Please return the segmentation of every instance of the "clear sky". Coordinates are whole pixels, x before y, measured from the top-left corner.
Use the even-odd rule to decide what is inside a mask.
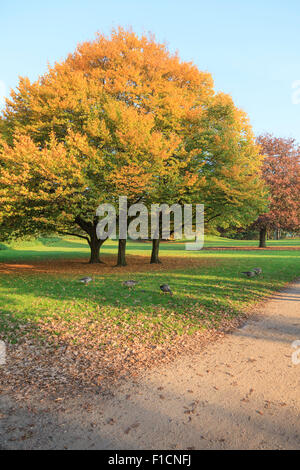
[[[33,81],[46,71],[48,63],[52,64],[74,50],[78,42],[93,39],[96,31],[107,33],[115,26],[131,27],[138,33],[152,31],[159,41],[166,41],[171,51],[178,50],[182,59],[192,61],[202,70],[207,70],[213,75],[216,89],[232,94],[236,104],[248,113],[256,134],[268,131],[280,136],[294,136],[300,143],[300,0],[97,0],[1,0],[0,7],[0,102],[10,88],[15,88],[18,82],[18,76],[27,76]]]

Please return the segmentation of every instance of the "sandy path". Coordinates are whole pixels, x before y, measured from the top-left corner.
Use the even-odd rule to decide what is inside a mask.
[[[171,364],[148,372],[135,383],[127,383],[112,397],[80,397],[56,408],[46,403],[33,401],[31,407],[18,407],[6,398],[2,396],[2,418],[0,422],[2,433],[0,444],[3,448],[136,449],[247,449],[295,449],[300,448],[300,366],[292,363],[291,355],[295,351],[290,344],[300,338],[300,281],[277,295],[267,303],[258,318],[250,320],[244,327],[207,347],[203,353],[178,359]]]

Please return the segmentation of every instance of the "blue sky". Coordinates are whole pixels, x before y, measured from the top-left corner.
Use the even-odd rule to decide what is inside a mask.
[[[121,25],[125,27],[130,26],[138,33],[152,31],[159,41],[166,41],[171,51],[178,50],[182,59],[193,61],[200,69],[209,71],[213,76],[216,89],[232,94],[236,104],[248,113],[256,134],[268,131],[280,136],[294,136],[300,143],[300,0],[188,0],[53,0],[49,1],[23,0],[1,0],[0,15],[0,96],[8,93],[10,88],[15,88],[18,82],[18,76],[28,76],[32,81],[46,71],[48,62],[52,64],[74,50],[78,42],[93,39],[96,31],[107,33],[114,27]]]

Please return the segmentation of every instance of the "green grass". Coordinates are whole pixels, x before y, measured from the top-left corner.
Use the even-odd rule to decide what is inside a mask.
[[[88,256],[89,250],[87,243],[76,238],[44,238],[42,237],[37,240],[23,241],[15,242],[11,244],[0,244],[0,262],[23,260],[30,260],[62,258],[82,258]],[[259,243],[255,240],[235,240],[213,236],[205,236],[205,248],[216,247],[257,247]],[[199,252],[194,253],[190,252],[186,252],[184,243],[182,241],[169,243],[161,243],[160,252],[162,256],[200,256]],[[151,243],[132,242],[128,242],[127,249],[127,254],[142,255],[150,254],[151,250]],[[296,239],[270,240],[266,243],[268,247],[294,247],[300,246],[300,238]],[[110,240],[103,245],[101,252],[104,254],[116,254],[117,242]]]
[[[32,334],[49,339],[57,337],[76,343],[94,333],[95,325],[99,327],[107,340],[112,340],[117,344],[136,340],[156,343],[168,340],[185,333],[191,334],[200,329],[218,327],[224,319],[229,320],[243,313],[247,308],[294,279],[300,276],[300,251],[244,251],[240,250],[187,252],[183,243],[162,243],[161,256],[186,257],[186,267],[170,271],[152,271],[148,272],[102,274],[99,265],[99,273],[88,287],[76,282],[81,273],[65,276],[43,274],[39,275],[0,274],[0,337],[16,343],[29,325]],[[0,249],[0,263],[61,258],[87,258],[88,246],[75,239],[42,239],[36,241],[20,242]],[[256,241],[238,241],[209,237],[206,241],[206,246],[244,246],[257,245]],[[150,255],[151,245],[147,243],[129,242],[128,254]],[[257,266],[262,267],[263,275],[252,279],[244,278],[240,272]],[[271,241],[269,245],[288,246],[300,246],[300,240]],[[163,295],[159,289],[159,285],[166,282],[170,284],[174,292],[174,296]],[[135,289],[130,291],[122,285],[122,280],[135,278],[139,283]],[[103,254],[116,253],[116,242],[108,241],[103,248]],[[203,259],[203,265],[196,267],[189,266],[189,258]],[[102,337],[98,347],[104,341]]]

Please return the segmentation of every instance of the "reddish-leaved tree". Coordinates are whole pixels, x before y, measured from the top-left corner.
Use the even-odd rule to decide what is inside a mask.
[[[269,211],[260,215],[254,225],[260,232],[260,247],[266,247],[266,237],[267,231],[272,229],[277,230],[297,230],[300,226],[300,148],[292,138],[278,138],[268,134],[258,136],[257,142],[261,147],[261,151],[265,156],[263,167],[263,175],[265,182],[268,187],[270,192]]]

